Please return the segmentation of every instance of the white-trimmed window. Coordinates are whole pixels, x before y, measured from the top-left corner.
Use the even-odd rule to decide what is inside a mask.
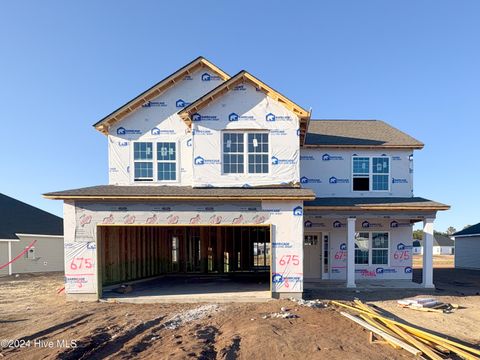
[[[177,166],[178,156],[176,142],[133,142],[134,177],[134,181],[138,182],[145,181],[153,182],[154,181],[162,182],[167,181],[177,181]]]
[[[176,156],[177,158],[176,149],[176,142],[157,142],[157,181],[176,181]]]
[[[369,157],[367,156],[354,156],[352,159],[352,191],[389,191],[390,179],[390,158],[386,156]]]
[[[134,145],[134,181],[153,181],[153,142],[136,142],[132,145]]]
[[[265,132],[223,132],[223,174],[239,174],[246,173],[250,174],[269,173],[269,135]]]
[[[359,232],[355,234],[355,265],[389,265],[389,232]]]

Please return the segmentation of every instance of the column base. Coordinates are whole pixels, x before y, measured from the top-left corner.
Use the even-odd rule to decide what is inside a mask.
[[[346,287],[349,288],[356,288],[356,284],[354,283],[347,283]]]
[[[288,299],[293,298],[297,300],[301,300],[303,296],[303,293],[301,292],[272,292],[272,298],[279,299]]]
[[[421,284],[423,288],[430,289],[435,289],[435,285],[433,284],[425,284],[423,283]]]

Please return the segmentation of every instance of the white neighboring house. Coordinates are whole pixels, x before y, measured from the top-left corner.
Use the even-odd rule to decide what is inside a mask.
[[[0,193],[0,210],[1,214],[0,225],[0,276],[24,273],[59,271],[64,271],[63,222],[61,218]]]
[[[443,235],[439,234],[435,234],[433,242],[433,255],[453,255],[455,252],[455,242],[450,237]],[[413,254],[423,254],[423,244],[422,240],[413,240]]]
[[[478,224],[471,226],[456,233],[453,236],[455,240],[455,267],[462,269],[473,269],[480,270],[480,222]]]

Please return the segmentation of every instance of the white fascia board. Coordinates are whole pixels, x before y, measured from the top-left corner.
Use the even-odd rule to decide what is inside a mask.
[[[47,238],[45,237],[54,238],[63,238],[63,235],[54,235],[36,234],[28,234],[16,233],[15,235],[20,237],[40,237]]]

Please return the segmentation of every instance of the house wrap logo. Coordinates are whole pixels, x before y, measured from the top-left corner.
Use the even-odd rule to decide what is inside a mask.
[[[118,136],[119,135],[137,135],[142,134],[141,130],[135,129],[127,129],[123,127],[119,127],[116,132]]]
[[[341,243],[339,247],[339,248],[341,251],[345,251],[347,250],[347,246],[346,243]]]
[[[189,139],[188,139],[186,143],[187,147],[192,147],[193,143],[191,138]]]
[[[167,105],[167,103],[163,101],[148,101],[142,105],[142,108],[159,107],[166,107]]]
[[[390,222],[390,228],[408,227],[409,227],[413,226],[409,223],[400,223],[397,221],[394,220]]]
[[[305,176],[304,176],[300,178],[300,183],[306,184],[311,183],[322,183],[322,181],[320,179],[316,178],[309,178]]]
[[[382,224],[380,223],[371,223],[368,221],[364,221],[361,226],[363,227],[361,228],[377,228],[382,227]]]
[[[212,159],[206,159],[201,156],[197,156],[196,158],[195,156],[194,163],[196,165],[214,164],[220,164],[220,160]]]
[[[324,227],[325,227],[325,223],[313,222],[309,220],[308,220],[304,222],[304,227],[307,228]]]
[[[407,184],[408,182],[408,180],[403,178],[393,178],[392,176],[392,183],[395,184]]]
[[[192,103],[188,102],[187,102],[182,99],[178,99],[176,102],[176,107],[178,108],[182,108],[186,107]]]
[[[228,117],[228,121],[237,121],[241,120],[245,121],[248,120],[255,120],[255,117],[251,115],[238,115],[237,113],[233,112],[231,113],[230,113]]]
[[[199,113],[195,113],[191,115],[191,118],[193,122],[202,121],[217,121],[219,120],[217,116],[213,115],[200,115]]]
[[[404,272],[407,274],[409,274],[413,272],[413,271],[412,267],[405,267]]]
[[[265,118],[265,120],[268,122],[281,121],[290,121],[293,119],[289,116],[279,116],[272,113],[268,113]]]
[[[201,75],[201,79],[202,81],[206,81],[221,80],[220,76],[216,75],[213,75],[207,72],[206,72]]]
[[[272,156],[271,159],[271,164],[273,165],[290,164],[295,164],[295,160],[291,159],[280,159],[275,156]]]
[[[213,132],[209,129],[193,129],[192,131],[192,135],[196,136],[201,135],[213,135]]]
[[[338,221],[334,221],[333,224],[333,228],[341,228],[346,226],[346,224],[345,223],[341,223],[341,222],[337,220]]]
[[[171,135],[175,134],[175,131],[172,129],[160,129],[156,127],[155,127],[151,129],[151,135],[160,135],[164,134]]]
[[[409,249],[410,249],[414,246],[409,246],[402,243],[398,243],[396,249],[397,247],[397,250],[401,251]]]
[[[327,161],[340,160],[344,160],[344,158],[342,156],[332,155],[326,153],[322,155],[322,161]]]
[[[270,135],[277,136],[283,136],[287,135],[287,131],[280,129],[274,129],[270,130]]]
[[[385,268],[379,267],[378,269],[377,267],[375,271],[377,275],[378,274],[393,273],[395,273],[397,272],[396,269],[389,268]]]
[[[301,161],[314,161],[315,159],[316,158],[312,155],[301,155],[300,158]]]
[[[300,206],[298,206],[293,209],[293,215],[296,216],[302,216],[303,214],[303,208]]]
[[[329,184],[341,184],[349,183],[349,179],[345,179],[339,178],[333,176],[329,178]]]

